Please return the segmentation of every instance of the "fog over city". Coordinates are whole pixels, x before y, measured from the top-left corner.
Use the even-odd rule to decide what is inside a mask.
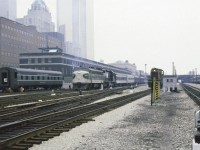
[[[186,74],[190,71],[193,71],[196,67],[200,72],[200,63],[199,58],[200,42],[200,1],[196,0],[191,1],[187,0],[170,0],[166,1],[160,0],[105,0],[94,0],[94,18],[95,60],[97,61],[104,60],[105,63],[110,63],[119,60],[127,60],[131,63],[135,63],[138,69],[145,70],[145,64],[147,64],[147,72],[149,72],[152,67],[157,67],[162,68],[165,72],[165,74],[172,74],[172,62],[174,62],[176,68],[177,74]],[[27,14],[27,10],[31,7],[32,0],[18,0],[18,17],[21,17]],[[56,22],[56,0],[44,0],[50,11],[51,12],[53,21]]]

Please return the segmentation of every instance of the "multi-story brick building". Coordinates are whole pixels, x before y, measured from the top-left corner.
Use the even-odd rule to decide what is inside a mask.
[[[19,57],[18,57],[20,53],[23,53],[38,52],[38,48],[45,47],[61,47],[61,42],[60,40],[56,38],[43,33],[39,33],[34,26],[26,26],[14,21],[1,17],[0,18],[0,67],[6,66],[13,67],[18,67],[19,65]]]

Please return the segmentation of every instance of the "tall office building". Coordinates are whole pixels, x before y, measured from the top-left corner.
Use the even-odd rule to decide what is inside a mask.
[[[28,10],[28,14],[22,18],[17,19],[18,22],[25,25],[29,26],[30,25],[36,26],[37,31],[40,32],[54,32],[55,26],[53,22],[52,21],[51,13],[50,13],[48,8],[44,2],[43,0],[34,0],[34,1],[31,6],[31,9]]]
[[[2,17],[10,19],[15,21],[16,19],[17,11],[16,0],[0,0],[0,17]]]
[[[94,15],[94,11],[93,0],[57,0],[57,22],[58,32],[62,33],[65,35],[65,39],[68,44],[65,45],[70,45],[71,48],[68,48],[70,54],[89,59],[94,59],[94,21],[93,19]]]

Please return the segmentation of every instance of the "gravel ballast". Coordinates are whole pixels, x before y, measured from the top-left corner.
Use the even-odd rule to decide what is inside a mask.
[[[160,100],[159,100],[151,106],[150,101],[151,97],[147,96],[124,106],[94,118],[95,121],[92,121],[81,125],[73,129],[68,132],[63,133],[59,136],[49,140],[43,142],[39,145],[35,145],[29,150],[83,150],[81,149],[90,150],[105,150],[103,149],[110,150],[154,150],[190,150],[192,146],[193,133],[195,129],[194,126],[194,111],[198,109],[198,107],[185,93],[179,86],[180,93],[174,93],[168,92],[162,94]],[[140,89],[142,90],[142,87],[133,90],[134,92]]]

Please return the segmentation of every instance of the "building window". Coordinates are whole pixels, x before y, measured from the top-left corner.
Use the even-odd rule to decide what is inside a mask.
[[[35,59],[33,58],[31,58],[31,63],[35,63]]]
[[[48,63],[48,58],[45,58],[45,63]]]
[[[28,59],[20,59],[19,62],[21,64],[28,64]]]
[[[41,63],[42,62],[41,58],[38,58],[38,63]]]
[[[62,59],[60,58],[52,58],[52,63],[61,63],[62,61]]]

